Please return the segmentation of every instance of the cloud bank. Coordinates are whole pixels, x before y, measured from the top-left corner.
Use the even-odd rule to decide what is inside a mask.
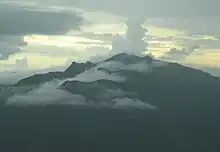
[[[74,104],[78,105],[85,104],[84,98],[82,96],[78,95],[73,95],[67,92],[61,90],[56,88],[59,86],[59,82],[57,81],[51,81],[53,82],[46,83],[35,89],[31,91],[26,94],[22,95],[15,95],[8,99],[7,103],[5,104],[10,105],[39,105],[58,104]]]
[[[124,98],[120,98],[120,96],[124,96],[130,93],[126,93],[119,90],[109,90],[104,94],[100,94],[101,99],[103,96],[103,101],[99,102],[95,101],[86,101],[84,97],[82,95],[76,94],[71,94],[65,91],[58,89],[58,87],[60,83],[60,81],[51,81],[51,82],[43,84],[38,88],[35,89],[27,93],[28,94],[15,95],[9,98],[6,103],[7,106],[26,106],[30,105],[35,106],[58,105],[62,105],[83,106],[90,107],[107,108],[128,109],[133,109],[133,108],[146,110],[144,109],[157,109],[157,108],[143,101],[137,100],[139,99]],[[114,99],[111,101],[105,101],[106,96]]]
[[[83,20],[82,17],[77,16],[75,13],[66,11],[58,11],[46,8],[44,9],[36,7],[31,7],[16,5],[0,4],[0,35],[21,35],[42,34],[49,35],[64,34],[68,32],[69,30],[74,29],[78,29],[81,25]]]
[[[7,60],[10,56],[22,52],[21,48],[28,45],[24,40],[24,36],[27,35],[39,34],[44,35],[51,35],[64,34],[71,30],[78,30],[83,23],[84,20],[83,17],[77,15],[76,13],[68,11],[60,11],[48,8],[42,8],[35,6],[30,6],[6,3],[0,3],[0,60]]]

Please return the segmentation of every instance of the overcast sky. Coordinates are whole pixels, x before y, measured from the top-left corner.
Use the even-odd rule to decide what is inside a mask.
[[[102,56],[108,54],[116,34],[125,34],[126,29],[125,20],[132,18],[140,18],[144,21],[143,25],[148,31],[145,36],[145,40],[148,44],[145,51],[160,59],[204,67],[211,67],[220,68],[220,9],[217,7],[220,6],[220,0],[214,0],[207,1],[199,0],[125,0],[34,0],[27,2],[27,0],[12,1],[6,0],[0,0],[0,67],[0,71],[7,70],[14,70],[12,71],[25,70],[42,69],[57,66],[62,66],[70,63],[70,61],[80,61],[91,60],[98,56]]]

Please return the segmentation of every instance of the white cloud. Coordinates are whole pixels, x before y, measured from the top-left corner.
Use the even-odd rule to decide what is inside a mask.
[[[138,99],[132,99],[125,96],[130,96],[133,94],[131,93],[123,92],[121,89],[113,90],[106,88],[106,91],[105,91],[97,97],[104,100],[99,102],[90,100],[85,102],[85,98],[83,96],[76,94],[72,94],[63,90],[58,89],[61,83],[61,81],[57,81],[55,80],[48,83],[46,83],[40,86],[25,94],[16,94],[8,99],[6,103],[6,105],[19,106],[38,105],[42,106],[49,105],[66,105],[66,104],[74,106],[89,106],[102,108],[103,107],[113,108],[126,109],[134,108],[141,109],[157,109],[157,108],[145,102]],[[111,101],[108,100],[108,99],[116,98]]]
[[[107,72],[100,71],[96,68],[92,68],[78,75],[73,78],[71,78],[64,81],[70,80],[68,81],[73,81],[75,80],[83,82],[91,82],[96,81],[102,79],[110,80],[115,81],[125,81],[125,78],[122,77],[117,75],[113,75],[112,73],[112,75],[105,73]]]
[[[146,109],[157,109],[156,107],[151,105],[146,102],[142,101],[138,99],[124,98],[116,98],[118,99],[114,99],[113,102],[115,103],[114,106],[116,108],[131,108]]]
[[[168,65],[164,62],[160,61],[156,61],[152,62],[152,65],[149,65],[145,62],[140,62],[132,64],[127,64],[125,65],[124,63],[116,61],[110,61],[108,62],[102,62],[96,65],[96,67],[94,67],[78,75],[73,78],[69,78],[65,80],[61,81],[63,82],[68,81],[75,81],[73,80],[84,82],[93,82],[102,79],[109,80],[117,82],[126,81],[126,77],[115,74],[113,73],[122,70],[128,70],[142,72],[146,73],[147,72],[151,72],[151,69],[157,67],[165,66]],[[106,69],[113,72],[112,74],[109,73],[99,69]]]
[[[19,80],[24,78],[29,75],[31,74],[28,72],[23,71],[21,72],[17,71],[19,72],[12,72],[2,71],[4,72],[0,72],[0,84],[5,84],[10,85],[14,84]],[[11,70],[11,67],[10,68]]]
[[[127,64],[125,65],[124,63],[117,61],[109,61],[111,62],[106,62],[99,64],[98,64],[97,68],[104,68],[114,72],[114,71],[127,70],[131,70],[141,72],[148,72],[150,70],[150,66],[146,63],[145,62],[141,62],[133,64]]]
[[[10,105],[39,105],[58,104],[69,104],[84,105],[85,103],[84,99],[82,96],[78,95],[73,95],[69,93],[59,89],[56,89],[59,87],[60,81],[51,81],[53,82],[46,83],[39,87],[27,93],[28,94],[15,95],[8,99],[7,103],[5,104]]]
[[[104,100],[100,102],[94,101],[85,101],[85,99],[83,96],[75,94],[71,94],[63,90],[57,89],[58,85],[59,87],[60,81],[51,81],[51,82],[41,85],[40,87],[33,90],[25,94],[15,95],[11,97],[7,100],[6,105],[10,106],[19,106],[38,105],[42,106],[49,105],[62,105],[83,106],[89,106],[102,108],[103,107],[111,108],[128,109],[132,108],[143,109],[157,109],[157,108],[149,104],[138,99],[132,99],[124,96],[131,94],[127,93],[120,90],[106,90],[105,94],[100,94],[99,98]],[[116,98],[111,101],[106,100],[112,98]]]

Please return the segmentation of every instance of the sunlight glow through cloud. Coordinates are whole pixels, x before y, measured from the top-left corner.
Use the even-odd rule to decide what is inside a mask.
[[[25,41],[28,42],[29,45],[35,45],[33,44],[49,46],[66,47],[74,47],[80,42],[85,42],[97,44],[97,43],[100,44],[104,42],[100,40],[95,40],[87,39],[82,37],[72,36],[53,36],[37,35],[33,35],[31,36],[25,36]]]
[[[83,60],[87,60],[91,56],[95,56],[104,53],[102,53],[111,48],[110,39],[107,40],[101,37],[97,38],[87,37],[82,35],[74,36],[75,32],[70,32],[65,35],[56,35],[52,36],[42,35],[28,35],[24,36],[24,41],[26,41],[28,45],[22,48],[23,52],[10,56],[8,60],[0,61],[0,65],[7,64],[14,64],[16,59],[20,59],[28,55],[29,60],[28,61],[31,68],[41,68],[58,65],[63,65],[66,60],[70,59]],[[146,49],[152,54],[156,57],[162,56],[172,48],[176,48],[177,50],[181,50],[187,43],[200,41],[219,41],[218,37],[211,35],[191,35],[182,29],[165,26],[154,24],[162,19],[147,18],[144,27],[149,30],[146,34],[146,40],[148,44]],[[126,26],[124,22],[126,18],[121,16],[105,12],[95,11],[91,12],[87,12],[84,10],[78,9],[82,16],[86,18],[91,24],[83,25],[78,33],[85,33],[104,34],[108,34],[113,36],[118,34],[120,35],[124,35],[126,30]],[[178,62],[200,63],[206,65],[206,64],[219,67],[220,66],[220,62],[219,58],[215,57],[220,55],[220,48],[209,47],[205,44],[201,44],[201,46],[206,48],[207,53],[198,55],[199,54],[193,54],[187,57],[185,61],[180,61]],[[72,6],[54,6],[48,6],[48,9],[75,11],[77,9]],[[29,6],[35,6],[36,4],[31,2],[29,3],[23,3],[23,1],[8,1],[6,2],[15,5],[19,5],[23,4]],[[54,48],[57,53],[59,49],[64,55],[58,57],[59,53],[55,54]],[[47,51],[51,53],[42,53],[43,51]],[[209,52],[214,52],[211,50],[216,50],[214,54]],[[93,50],[97,47],[97,51]],[[63,50],[68,48],[68,51]],[[52,56],[49,55],[54,53],[54,55]],[[90,49],[87,48],[94,48]]]

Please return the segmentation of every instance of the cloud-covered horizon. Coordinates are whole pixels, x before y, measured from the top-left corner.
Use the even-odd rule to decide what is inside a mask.
[[[135,44],[131,47],[128,43],[124,43],[131,51],[136,53],[144,48],[151,54],[158,58],[172,53],[172,59],[177,60],[180,62],[199,63],[205,66],[214,66],[219,67],[220,63],[216,58],[212,63],[213,57],[209,54],[214,54],[220,57],[220,39],[219,41],[220,34],[219,30],[220,12],[217,7],[219,3],[217,0],[211,0],[211,2],[201,2],[198,0],[191,1],[169,0],[165,1],[159,0],[154,1],[150,0],[124,1],[126,0],[105,0],[101,1],[95,0],[84,0],[78,1],[64,0],[57,0],[53,1],[47,0],[33,0],[28,2],[23,0],[13,1],[0,1],[0,55],[0,66],[4,66],[22,58],[27,57],[30,69],[48,68],[54,66],[61,65],[65,60],[70,59],[77,61],[82,61],[89,60],[96,61],[105,58],[109,55],[121,52],[119,51],[112,53],[111,44],[119,33],[121,41],[125,37],[129,37],[126,33],[126,20],[134,18],[142,18],[141,23],[148,31],[144,37],[144,41],[147,45],[145,46],[139,42],[130,37]],[[179,53],[185,51],[184,47],[194,42],[201,47],[197,51],[186,55]],[[40,67],[38,60],[46,60],[48,58],[48,62],[54,62],[46,65],[46,61],[42,62]],[[140,33],[135,26],[133,33]],[[133,36],[139,37],[134,34]]]

